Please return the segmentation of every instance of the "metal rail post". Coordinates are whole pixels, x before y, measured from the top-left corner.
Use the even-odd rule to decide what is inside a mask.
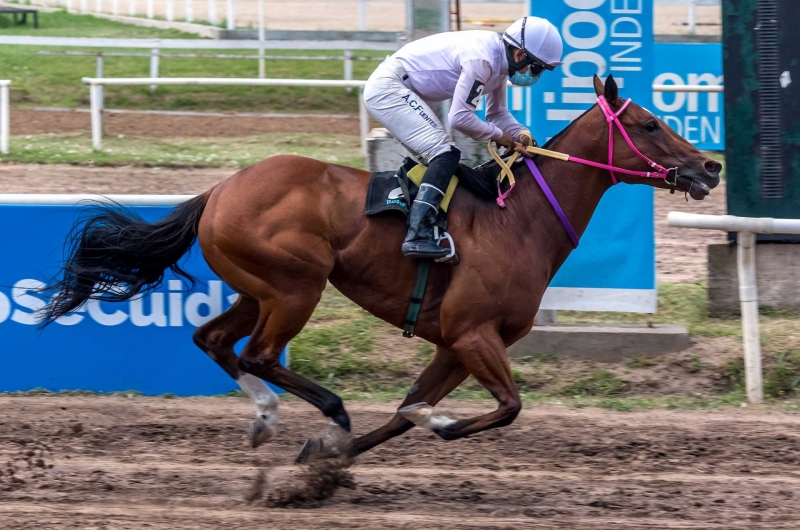
[[[353,67],[352,50],[344,50],[344,79],[350,81],[353,77]],[[352,92],[352,88],[349,87],[345,90],[349,93]]]
[[[193,8],[193,0],[186,0],[185,10],[185,14],[186,22],[191,23],[192,23],[194,19]]]
[[[174,0],[167,0],[166,3],[166,19],[169,23],[174,21]]]
[[[96,73],[96,77],[102,80],[103,76],[104,59],[102,53],[97,53]],[[104,108],[104,87],[101,85],[99,85],[99,106],[101,110]]]
[[[360,31],[367,31],[367,17],[368,7],[367,0],[359,0],[359,27]]]
[[[763,393],[759,320],[758,307],[758,295],[756,275],[756,240],[754,232],[738,232],[737,262],[739,279],[739,289],[744,346],[746,387],[748,402],[755,404],[763,403]]]
[[[235,25],[234,2],[234,0],[227,0],[227,30],[234,30],[236,26]]]
[[[265,67],[264,49],[265,31],[264,23],[265,9],[265,0],[258,0],[258,32],[259,46],[258,53],[259,57],[258,61],[259,71],[259,78],[264,79],[266,74]]]
[[[9,154],[9,124],[10,120],[9,111],[9,81],[0,81],[0,153],[5,154]]]
[[[135,16],[136,14],[136,0],[129,0],[129,16]]]
[[[150,77],[155,78],[159,77],[159,48],[153,48],[151,52],[150,67]],[[155,92],[157,88],[157,85],[153,84],[150,87],[151,94]]]
[[[100,90],[102,90],[102,86],[95,83],[90,83],[90,102],[91,120],[92,142],[93,149],[97,150],[101,150],[102,146],[102,112],[99,101],[100,99]]]
[[[217,26],[218,22],[217,17],[216,4],[216,0],[208,0],[208,19],[209,23],[213,26]]]
[[[367,148],[366,139],[369,132],[369,113],[368,113],[364,97],[364,88],[360,86],[358,95],[359,99],[359,113],[360,125],[361,145],[362,153],[366,158],[367,154]]]

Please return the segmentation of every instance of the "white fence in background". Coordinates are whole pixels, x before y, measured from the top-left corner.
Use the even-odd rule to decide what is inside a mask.
[[[102,149],[102,113],[104,102],[103,86],[122,86],[149,85],[154,88],[159,85],[205,85],[228,86],[277,86],[347,88],[359,88],[359,114],[362,151],[366,154],[366,138],[369,132],[369,116],[363,98],[363,88],[366,82],[362,80],[314,80],[292,79],[220,78],[102,78],[103,68],[102,56],[99,56],[97,67],[97,78],[83,78],[83,83],[90,85],[90,102],[92,141],[93,149]],[[9,154],[9,80],[0,80],[0,153]],[[722,92],[725,87],[698,85],[654,85],[652,90],[666,92]],[[4,37],[0,37],[1,44]]]
[[[267,49],[298,50],[361,50],[396,51],[400,45],[396,42],[380,42],[353,40],[320,40],[298,41],[276,40],[235,40],[135,38],[131,39],[115,38],[65,37],[10,36],[0,35],[0,44],[5,45],[49,46],[66,47],[151,49],[218,50]]]
[[[724,86],[718,85],[666,85],[660,84],[658,85],[653,85],[651,89],[655,92],[671,92],[680,93],[684,92],[707,93],[720,93],[724,92]]]
[[[206,22],[213,26],[218,26],[224,21],[226,29],[233,30],[240,26],[246,26],[254,21],[252,3],[258,2],[256,21],[264,21],[266,11],[263,5],[266,0],[126,0],[95,0],[90,8],[88,0],[27,0],[28,4],[46,7],[65,7],[69,12],[86,14],[90,13],[115,15],[141,16],[151,19],[158,18],[169,22],[178,21],[193,23],[199,21]],[[352,0],[358,2],[358,30],[366,31],[368,27],[368,0]],[[224,20],[220,20],[217,13],[224,13]]]
[[[98,150],[102,148],[102,114],[103,86],[180,85],[236,86],[278,86],[301,87],[359,88],[359,112],[362,152],[366,155],[366,138],[369,131],[369,117],[363,97],[363,91],[366,81],[284,79],[226,78],[83,78],[83,83],[90,86],[90,99],[92,142],[93,148]]]
[[[344,50],[343,55],[345,79],[352,75],[352,52],[359,50],[383,51],[392,52],[399,48],[400,42],[382,42],[337,40],[323,41],[305,41],[263,40],[263,28],[260,32],[261,40],[219,40],[197,39],[142,39],[96,38],[45,37],[27,36],[0,36],[0,45],[11,45],[49,47],[77,47],[101,49],[110,48],[149,49],[150,67],[149,77],[153,78],[158,77],[160,57],[168,55],[161,53],[161,49],[188,50],[214,50],[218,52],[225,50],[258,50],[258,55],[251,57],[259,60],[258,72],[261,79],[266,76],[265,61],[268,57],[265,53],[266,49],[279,50]],[[187,56],[190,54],[176,55],[174,56]]]
[[[10,120],[9,109],[9,87],[11,82],[8,80],[0,80],[0,154],[9,154],[9,124]]]
[[[747,395],[750,403],[757,404],[763,402],[763,393],[758,305],[758,296],[756,268],[756,234],[800,234],[800,219],[746,218],[742,217],[692,214],[680,212],[670,212],[667,219],[670,226],[682,228],[712,229],[738,233],[737,262],[743,333]]]
[[[97,78],[102,78],[104,58],[109,57],[150,57],[149,77],[159,77],[159,58],[202,58],[225,59],[242,59],[259,60],[259,78],[266,78],[265,60],[335,60],[343,62],[343,80],[353,80],[353,61],[383,61],[384,57],[377,57],[353,56],[352,51],[346,50],[343,55],[327,55],[323,56],[307,55],[281,55],[211,54],[189,53],[162,53],[156,49],[150,52],[98,52],[61,50],[55,51],[43,50],[37,51],[37,55],[95,56],[96,62]],[[155,91],[155,85],[151,90]],[[348,88],[348,92],[352,89]]]

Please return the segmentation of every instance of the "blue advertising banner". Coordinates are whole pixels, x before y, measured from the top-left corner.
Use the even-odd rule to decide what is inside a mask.
[[[653,92],[651,110],[682,136],[701,150],[724,150],[724,116],[723,93],[667,93]],[[723,84],[722,47],[720,43],[655,43],[655,66],[654,85],[707,85],[718,86]]]
[[[3,261],[0,267],[0,336],[3,342],[3,353],[0,357],[0,391],[18,391],[40,388],[51,390],[87,390],[101,392],[134,390],[149,395],[169,393],[177,395],[214,395],[238,389],[238,385],[214,362],[192,343],[192,334],[196,328],[230,307],[238,296],[211,272],[197,247],[184,257],[183,266],[203,282],[187,293],[181,281],[168,274],[161,289],[144,297],[124,303],[89,302],[78,311],[59,320],[42,332],[37,331],[34,313],[47,301],[35,291],[45,279],[56,273],[62,260],[64,239],[80,210],[81,206],[64,206],[2,205],[0,209],[0,225],[8,228],[0,232],[0,246],[3,250]],[[171,207],[134,207],[134,211],[149,221],[158,219],[170,211]],[[238,351],[247,339],[243,339],[237,346]]]
[[[595,74],[604,79],[613,73],[622,96],[646,106],[650,105],[653,74],[653,8],[650,0],[531,0],[531,14],[548,19],[558,27],[564,40],[563,66],[543,75],[541,81],[527,91],[526,123],[540,143],[554,136],[596,102],[593,80]],[[570,310],[623,311],[652,313],[656,311],[655,255],[653,189],[647,186],[630,186],[622,184],[611,189],[602,200],[577,250],[572,253],[551,283],[542,303],[542,309]]]

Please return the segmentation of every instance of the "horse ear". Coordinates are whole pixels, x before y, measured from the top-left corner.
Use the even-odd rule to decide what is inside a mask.
[[[618,100],[619,96],[618,87],[615,80],[614,81],[613,75],[609,75],[606,81],[604,90],[604,94],[605,98],[610,104],[614,104]]]
[[[602,81],[599,77],[599,76],[595,74],[594,77],[594,86],[596,93],[596,94],[599,98],[603,94],[605,89]]]

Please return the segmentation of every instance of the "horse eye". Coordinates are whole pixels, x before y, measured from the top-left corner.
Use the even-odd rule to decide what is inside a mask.
[[[657,131],[659,128],[658,122],[652,121],[645,126],[646,131],[651,133]]]

